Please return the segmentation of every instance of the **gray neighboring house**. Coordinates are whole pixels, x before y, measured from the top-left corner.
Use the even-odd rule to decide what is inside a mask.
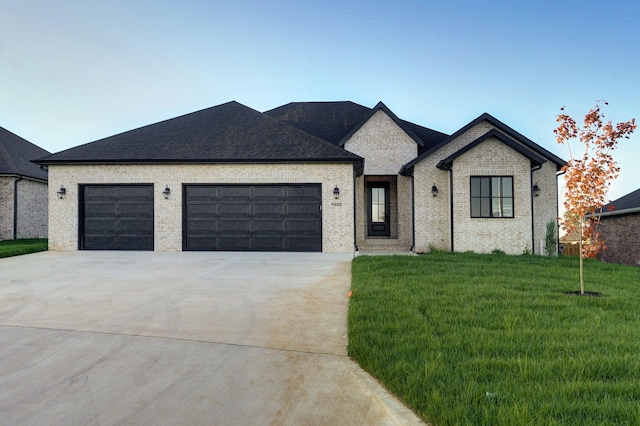
[[[486,113],[449,135],[400,119],[381,102],[372,108],[348,102],[294,102],[262,113],[234,101],[125,132],[38,159],[35,163],[49,167],[49,248],[53,250],[91,250],[96,249],[169,251],[220,250],[351,252],[425,252],[434,248],[443,250],[489,252],[497,248],[516,255],[528,249],[540,254],[547,222],[557,217],[557,173],[566,162]]]
[[[37,165],[29,161],[51,154],[45,150],[1,127],[0,128],[0,240],[13,239],[47,237],[48,198],[47,193],[47,172]]]
[[[599,229],[603,236],[607,249],[600,254],[600,258],[608,262],[640,266],[640,188],[610,203],[603,207],[602,211],[599,215],[601,219]]]

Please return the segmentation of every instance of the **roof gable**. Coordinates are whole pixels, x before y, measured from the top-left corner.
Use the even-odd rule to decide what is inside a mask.
[[[362,158],[305,132],[285,124],[232,100],[227,103],[142,127],[63,151],[37,160],[37,164],[156,163],[207,163],[230,162],[348,162],[361,165]]]
[[[338,146],[342,146],[367,122],[379,111],[382,111],[391,118],[393,122],[397,125],[415,141],[420,146],[424,146],[424,142],[416,135],[414,131],[410,129],[407,123],[399,118],[380,101],[363,120],[358,125],[354,127],[339,141]]]
[[[405,165],[402,170],[403,173],[409,173],[413,166],[437,151],[483,121],[486,121],[514,140],[524,145],[532,151],[541,156],[553,162],[558,170],[563,166],[566,165],[566,161],[563,160],[513,129],[487,113],[486,112],[431,148],[426,150],[415,159]]]
[[[529,159],[533,165],[539,166],[546,162],[546,160],[532,151],[523,146],[499,131],[495,129],[493,129],[483,135],[465,146],[438,163],[436,167],[443,169],[449,169],[455,159],[479,145],[488,139],[493,138],[498,140]]]
[[[49,152],[26,140],[5,129],[0,126],[0,174],[19,175],[41,180],[47,180],[47,172],[31,162],[31,160],[50,154]]]

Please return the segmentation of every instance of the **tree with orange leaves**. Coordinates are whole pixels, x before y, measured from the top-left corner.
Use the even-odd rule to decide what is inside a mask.
[[[628,139],[636,128],[635,119],[613,125],[611,121],[603,122],[604,117],[599,102],[585,115],[583,128],[578,128],[576,121],[564,112],[565,108],[561,108],[561,112],[557,117],[558,127],[554,130],[557,142],[568,146],[570,159],[563,169],[566,188],[564,205],[566,209],[565,217],[561,221],[562,228],[569,233],[578,230],[580,247],[580,294],[584,295],[583,261],[584,257],[593,257],[606,247],[598,230],[599,219],[598,212],[607,203],[606,196],[611,181],[618,177],[620,169],[611,153],[617,146],[619,139]],[[577,138],[584,147],[584,152],[579,156],[574,156],[569,142]],[[609,104],[603,101],[604,105]]]

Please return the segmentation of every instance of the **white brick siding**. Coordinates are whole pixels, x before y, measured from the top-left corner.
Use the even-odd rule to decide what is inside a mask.
[[[383,111],[379,110],[343,145],[346,150],[365,158],[364,175],[397,175],[403,165],[414,159],[418,151],[416,142],[405,132]]]
[[[348,253],[354,251],[353,210],[353,164],[221,164],[217,165],[95,165],[87,166],[49,165],[49,250],[78,250],[78,190],[80,184],[154,184],[154,242],[156,251],[180,251],[182,247],[182,185],[194,183],[237,183],[241,184],[296,183],[322,183],[322,215],[323,251],[333,253]],[[56,192],[63,184],[68,191],[65,199],[58,199]],[[166,201],[161,193],[167,184],[171,190],[171,197]],[[340,200],[334,200],[333,189],[337,185],[340,190]]]
[[[557,186],[554,162],[547,161],[539,171],[534,171],[532,183],[530,161],[526,158],[498,140],[491,138],[455,159],[451,171],[437,169],[436,164],[494,128],[489,122],[481,122],[414,166],[415,190],[415,224],[416,252],[425,252],[432,248],[451,250],[451,184],[453,183],[453,247],[455,251],[490,252],[496,248],[511,254],[521,254],[526,247],[535,246],[535,252],[540,254],[540,242],[544,237],[546,223],[557,215]],[[470,217],[470,179],[472,175],[514,176],[514,218],[484,219]],[[542,190],[539,197],[534,197],[534,233],[532,236],[531,211],[531,187],[536,181]],[[436,198],[431,195],[431,188],[434,183],[440,189]],[[449,181],[452,174],[453,182]]]
[[[367,238],[367,216],[366,181],[388,181],[390,186],[390,238],[407,247],[411,247],[412,235],[411,190],[411,182],[410,178],[398,175],[399,169],[417,156],[418,146],[416,142],[383,111],[379,109],[344,145],[346,150],[365,158],[364,176],[359,177],[356,182],[357,204],[357,243],[362,244]]]

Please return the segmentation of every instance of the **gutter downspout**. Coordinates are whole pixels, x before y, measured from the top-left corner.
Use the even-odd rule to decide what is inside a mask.
[[[23,180],[25,178],[21,175],[18,175],[18,177],[14,182],[14,197],[13,224],[13,240],[17,240],[17,234],[18,214],[18,191],[17,193],[18,186],[18,182]]]
[[[530,174],[530,189],[531,211],[531,233],[532,247],[531,245],[532,254],[535,254],[535,236],[534,215],[534,196],[532,188],[533,188],[533,175],[534,171],[540,170],[542,168],[542,164],[539,164],[531,169]]]
[[[359,253],[359,249],[357,245],[357,203],[356,205],[357,198],[356,193],[357,195],[357,178],[356,173],[354,170],[353,177],[353,220],[354,230],[353,232],[355,253]]]
[[[453,173],[452,168],[449,168],[449,187],[450,209],[450,240],[451,252],[454,252],[454,216],[453,183]]]
[[[412,244],[410,250],[411,254],[412,253],[414,252],[415,244],[415,205],[414,182],[414,178],[413,174],[409,175],[409,176],[411,180],[411,201],[412,223]]]

